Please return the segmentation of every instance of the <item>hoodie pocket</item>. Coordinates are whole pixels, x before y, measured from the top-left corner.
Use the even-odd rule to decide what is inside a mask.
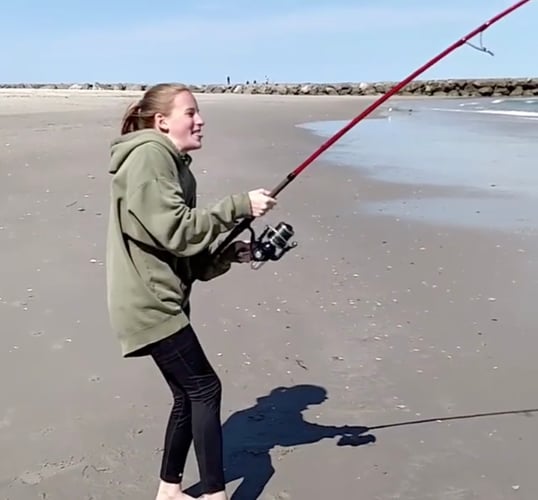
[[[182,305],[186,291],[186,287],[174,271],[175,263],[175,257],[170,254],[149,249],[145,249],[138,245],[133,245],[131,256],[141,278],[159,301],[170,306],[174,309]]]

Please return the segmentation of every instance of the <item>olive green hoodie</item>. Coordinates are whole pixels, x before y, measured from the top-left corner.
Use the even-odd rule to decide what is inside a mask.
[[[191,156],[179,152],[166,136],[152,129],[145,129],[120,136],[112,142],[109,172],[113,175],[111,184],[109,222],[106,255],[108,309],[112,328],[118,337],[123,357],[141,354],[141,348],[175,333],[189,323],[189,296],[194,280],[209,280],[226,272],[232,264],[223,258],[211,258],[210,246],[220,234],[231,229],[238,219],[251,215],[248,193],[227,196],[211,208],[204,209],[196,208],[196,181],[190,169]]]

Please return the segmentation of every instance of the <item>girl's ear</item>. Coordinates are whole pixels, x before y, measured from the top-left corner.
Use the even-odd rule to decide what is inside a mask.
[[[162,132],[167,133],[169,130],[169,128],[166,117],[161,113],[156,113],[154,119],[154,123],[157,129],[161,131]]]

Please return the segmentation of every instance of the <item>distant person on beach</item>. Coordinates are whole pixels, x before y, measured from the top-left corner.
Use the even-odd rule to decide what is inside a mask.
[[[189,448],[194,444],[204,499],[226,500],[221,427],[221,382],[205,355],[190,321],[190,291],[195,280],[210,280],[227,272],[234,262],[249,262],[251,254],[249,243],[237,241],[216,258],[211,255],[210,246],[220,234],[230,230],[238,220],[248,216],[261,217],[277,203],[266,189],[259,189],[227,196],[210,208],[196,208],[196,181],[191,169],[191,151],[201,148],[203,122],[196,100],[187,87],[177,84],[158,84],[148,89],[140,100],[129,107],[123,118],[120,136],[111,143],[111,200],[107,245],[107,288],[108,308],[112,327],[118,338],[123,358],[151,356],[172,391],[174,402],[166,429],[157,500],[181,500],[193,498],[182,492],[182,478]]]

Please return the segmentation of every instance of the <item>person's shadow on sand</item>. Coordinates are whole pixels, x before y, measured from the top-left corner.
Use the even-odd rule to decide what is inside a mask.
[[[233,413],[223,425],[225,470],[227,483],[240,479],[243,479],[231,497],[232,500],[254,500],[258,498],[274,473],[270,452],[275,446],[283,447],[282,454],[289,452],[286,448],[318,442],[322,439],[340,437],[337,446],[358,446],[376,441],[372,434],[363,434],[369,429],[358,426],[325,426],[304,421],[302,413],[308,406],[322,404],[327,398],[327,392],[323,387],[311,385],[298,385],[291,387],[279,387],[274,389],[267,395],[258,398],[255,406]],[[198,483],[185,492],[191,495],[199,495]]]

